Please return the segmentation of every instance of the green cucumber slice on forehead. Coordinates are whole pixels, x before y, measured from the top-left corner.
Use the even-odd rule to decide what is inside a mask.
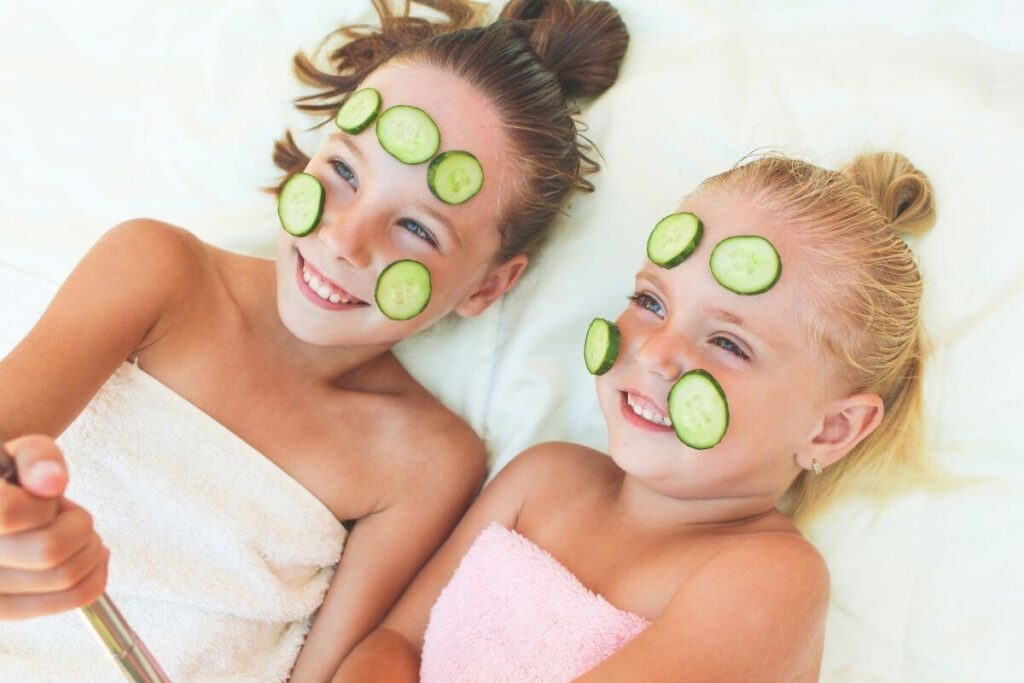
[[[435,157],[428,167],[427,184],[432,193],[443,202],[454,205],[462,204],[477,194],[481,188],[484,180],[483,168],[477,158],[466,151],[447,151]]]
[[[620,345],[620,331],[614,323],[601,318],[595,318],[589,325],[584,345],[584,358],[587,369],[592,375],[602,375],[611,368],[618,356]]]
[[[417,261],[408,259],[394,262],[387,266],[378,277],[374,293],[375,301],[383,314],[393,320],[401,321],[410,319],[418,315],[426,308],[431,296],[431,278],[429,270],[422,264]]]
[[[382,100],[379,92],[373,88],[363,88],[349,96],[339,110],[335,118],[336,127],[350,134],[357,134],[366,128],[378,114]]]
[[[729,423],[729,411],[726,396],[720,385],[711,374],[698,368],[683,374],[670,390],[668,398],[669,417],[677,437],[686,445],[695,449],[708,449],[718,444],[726,433]]]
[[[315,176],[300,172],[293,175],[285,182],[278,196],[278,215],[283,229],[294,236],[302,237],[312,232],[320,222],[325,200],[325,191],[319,180]]]
[[[672,213],[660,220],[651,233],[647,243],[647,256],[656,265],[666,268],[673,268],[689,257],[698,246],[703,235],[703,223],[695,214],[687,212]]]
[[[710,266],[712,274],[721,285],[734,292],[743,295],[750,295],[762,293],[770,289],[780,278],[782,267],[781,260],[777,251],[770,241],[758,235],[738,235],[723,239],[715,246],[710,258]]]
[[[413,165],[423,163],[434,157],[440,147],[440,134],[436,124],[424,110],[407,105],[397,105],[389,108],[377,119],[376,132],[379,141],[383,148],[402,163]]]

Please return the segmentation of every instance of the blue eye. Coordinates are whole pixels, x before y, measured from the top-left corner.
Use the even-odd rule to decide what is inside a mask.
[[[743,352],[741,348],[731,340],[725,337],[717,336],[712,339],[712,343],[739,357],[745,361],[749,361],[749,356]]]
[[[330,162],[338,176],[340,177],[348,183],[355,189],[358,187],[358,183],[354,174],[350,168],[342,161],[338,159],[332,159]]]
[[[632,304],[640,308],[653,312],[659,317],[664,318],[664,311],[660,303],[650,295],[643,293],[637,293],[628,297]]]
[[[399,223],[401,226],[411,233],[424,240],[436,248],[438,247],[437,242],[429,231],[416,221],[411,219],[402,219]]]

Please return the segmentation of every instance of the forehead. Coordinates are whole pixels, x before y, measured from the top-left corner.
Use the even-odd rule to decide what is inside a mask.
[[[495,107],[487,97],[463,78],[433,66],[412,62],[388,63],[370,74],[360,87],[373,87],[381,93],[383,110],[399,104],[414,106],[424,110],[438,126],[441,138],[439,152],[458,150],[466,151],[474,155],[482,164],[485,180],[479,194],[464,204],[452,209],[487,206],[488,212],[495,212],[496,206],[504,196],[504,188],[510,179],[511,169],[507,138]],[[425,186],[426,163],[406,168],[422,171]]]
[[[700,218],[704,226],[704,232],[700,245],[687,260],[674,268],[666,270],[646,261],[642,273],[663,282],[688,306],[725,311],[742,320],[748,329],[771,341],[778,351],[806,350],[809,343],[809,312],[805,288],[809,285],[807,256],[795,237],[790,226],[774,212],[738,195],[714,191],[698,194],[684,201],[677,210],[692,212]],[[778,251],[782,265],[780,278],[770,290],[756,295],[741,295],[730,291],[717,282],[711,272],[709,262],[712,250],[722,240],[733,235],[757,235],[769,240]]]

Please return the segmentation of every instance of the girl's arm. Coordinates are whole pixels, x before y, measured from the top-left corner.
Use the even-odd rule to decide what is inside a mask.
[[[577,679],[581,683],[599,683],[628,680],[659,681],[790,681],[813,682],[818,680],[829,593],[828,568],[811,545],[798,537],[780,534],[742,540],[717,554],[685,582],[658,619],[648,629],[588,673]]]
[[[43,434],[56,438],[77,416],[114,371],[128,356],[160,338],[173,324],[178,302],[184,300],[198,283],[196,272],[200,267],[201,242],[186,231],[153,221],[141,219],[125,222],[111,229],[92,247],[62,285],[40,319],[21,342],[0,362],[0,438],[12,438],[29,434]]]
[[[7,448],[16,459],[22,487],[0,482],[0,619],[23,619],[72,609],[95,600],[106,584],[106,554],[88,513],[62,496],[68,478],[62,455],[53,439],[71,423],[113,371],[132,353],[159,338],[173,324],[178,305],[196,285],[193,275],[202,243],[184,231],[151,221],[137,220],[119,225],[102,237],[70,275],[42,316],[23,341],[0,362],[0,439],[10,440]]]
[[[483,529],[493,521],[513,529],[527,495],[543,472],[534,462],[545,458],[554,446],[544,445],[529,449],[505,467],[474,503],[450,537],[417,577],[381,626],[362,642],[347,658],[334,678],[334,683],[360,682],[370,680],[382,683],[419,681],[420,654],[431,608],[455,571],[462,558]]]

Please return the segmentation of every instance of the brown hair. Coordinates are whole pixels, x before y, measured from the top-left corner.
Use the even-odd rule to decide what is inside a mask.
[[[600,95],[614,83],[630,37],[617,11],[607,3],[588,0],[510,0],[496,22],[480,27],[478,12],[463,0],[415,0],[418,4],[438,12],[445,18],[437,22],[411,16],[408,2],[402,14],[396,14],[385,0],[372,0],[381,22],[379,27],[345,25],[326,37],[317,52],[324,51],[329,41],[339,36],[345,42],[328,53],[329,72],[318,69],[303,53],[296,54],[293,67],[300,81],[321,91],[296,99],[297,108],[308,113],[327,113],[326,124],[344,100],[371,72],[389,61],[400,60],[432,65],[465,78],[492,101],[504,124],[518,164],[514,194],[498,224],[503,238],[495,262],[535,250],[572,189],[594,190],[585,176],[600,167],[589,155],[593,147],[580,134],[574,117],[579,111],[567,100]],[[274,162],[288,174],[301,170],[310,160],[298,148],[289,132],[275,144]]]
[[[705,181],[697,191],[737,191],[776,211],[790,222],[815,264],[813,280],[801,289],[810,300],[812,335],[817,345],[835,364],[848,390],[874,392],[884,401],[884,415],[881,424],[849,453],[817,476],[802,472],[790,487],[780,506],[798,523],[806,522],[841,497],[866,494],[880,502],[907,483],[930,484],[947,483],[930,458],[924,442],[923,376],[928,344],[920,317],[923,283],[914,255],[899,233],[925,234],[935,223],[934,195],[928,178],[899,153],[883,152],[860,155],[839,173],[776,154],[758,158]]]

